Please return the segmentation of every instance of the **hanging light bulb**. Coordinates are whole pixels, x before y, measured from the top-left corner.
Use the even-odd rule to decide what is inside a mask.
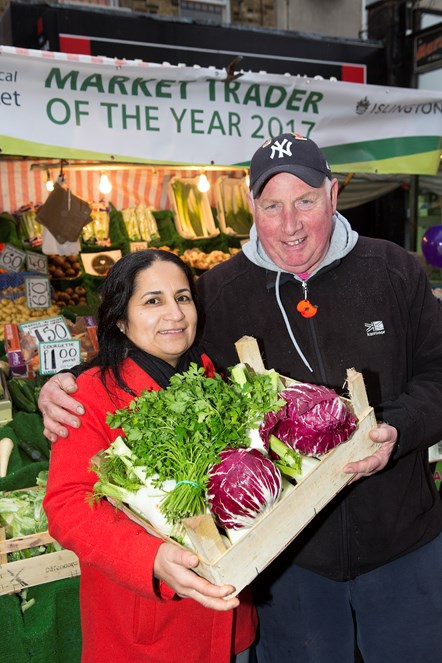
[[[48,192],[52,192],[54,189],[54,183],[53,181],[50,173],[48,169],[46,172],[47,177],[46,184],[46,188]]]
[[[205,173],[201,173],[201,174],[198,181],[197,187],[200,192],[205,192],[209,191],[210,187],[210,184]]]
[[[112,185],[106,173],[102,173],[100,179],[99,187],[99,191],[103,194],[109,194],[112,190]]]

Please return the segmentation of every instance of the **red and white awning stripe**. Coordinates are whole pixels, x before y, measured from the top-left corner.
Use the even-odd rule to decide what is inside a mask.
[[[184,177],[194,177],[199,173],[173,169],[157,169],[148,166],[141,168],[114,170],[78,170],[66,168],[63,172],[66,184],[73,193],[91,203],[100,201],[103,197],[98,188],[101,174],[105,171],[112,185],[112,191],[107,197],[107,201],[113,204],[116,209],[121,210],[141,204],[153,207],[155,211],[171,209],[168,193],[168,183],[173,176]],[[25,205],[39,205],[46,201],[49,194],[46,188],[47,174],[46,170],[39,168],[31,169],[31,161],[13,161],[5,160],[0,162],[0,213],[5,212],[14,213]],[[211,186],[209,197],[212,206],[215,205],[213,190],[217,178],[228,173],[221,171],[207,171],[206,174]],[[55,181],[59,178],[60,165],[55,161],[49,170],[51,178]],[[229,174],[235,176],[234,172]]]

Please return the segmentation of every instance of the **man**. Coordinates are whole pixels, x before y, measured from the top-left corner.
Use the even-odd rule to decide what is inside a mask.
[[[440,657],[440,628],[442,624],[442,506],[427,463],[427,448],[442,438],[442,309],[416,259],[391,242],[360,237],[336,210],[338,185],[315,142],[297,135],[285,134],[265,142],[253,156],[250,169],[251,195],[255,223],[243,252],[202,276],[197,282],[205,314],[203,343],[208,354],[223,368],[237,362],[234,343],[245,334],[259,340],[266,365],[292,378],[343,390],[347,368],[354,367],[364,375],[369,401],[374,406],[379,424],[370,437],[382,443],[377,453],[343,469],[359,478],[342,491],[254,582],[260,622],[257,656],[259,663],[354,663],[356,641],[366,663],[427,663]],[[56,405],[73,407],[67,396],[55,390],[56,383],[73,383],[67,376],[58,376],[43,390],[40,402],[48,435],[60,433],[60,423],[73,420]]]

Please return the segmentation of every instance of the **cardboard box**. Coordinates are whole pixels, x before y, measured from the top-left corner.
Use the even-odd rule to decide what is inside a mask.
[[[362,375],[350,368],[347,372],[348,389],[351,396],[350,400],[344,399],[358,419],[357,427],[349,439],[325,455],[319,464],[299,483],[284,490],[281,498],[243,537],[229,547],[221,536],[211,515],[204,515],[184,520],[183,525],[201,561],[195,572],[216,584],[232,584],[235,588],[235,595],[245,587],[279,555],[332,499],[351,481],[353,475],[343,473],[342,468],[349,462],[360,460],[373,453],[379,448],[379,444],[372,442],[368,435],[369,431],[376,427],[376,417],[368,402]],[[255,339],[245,337],[236,343],[239,359],[257,372],[262,372],[264,368]],[[154,535],[161,536],[150,524],[136,515],[124,505],[121,509],[132,519]],[[284,378],[286,385],[296,381]]]
[[[11,552],[48,544],[55,541],[46,531],[41,533],[6,540],[4,534],[4,528],[0,528],[0,595],[18,592],[29,587],[46,583],[68,577],[74,577],[80,575],[80,567],[78,558],[73,552],[66,550],[44,554],[11,562],[7,562],[7,554]]]
[[[11,371],[11,377],[26,378],[28,377],[28,364],[25,359],[23,349],[21,348],[19,326],[15,323],[6,323],[4,327],[5,336],[4,341],[5,349],[8,361]]]

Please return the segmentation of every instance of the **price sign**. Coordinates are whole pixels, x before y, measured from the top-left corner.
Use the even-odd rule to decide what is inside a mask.
[[[148,248],[148,243],[145,241],[140,241],[136,242],[131,242],[130,245],[130,252],[136,252],[140,251],[145,250]]]
[[[39,343],[47,342],[62,341],[71,339],[71,334],[62,316],[55,316],[57,317],[20,324],[20,328],[24,333],[28,333],[34,336]]]
[[[27,271],[32,271],[43,274],[48,274],[48,259],[46,255],[30,252],[26,252],[27,266]]]
[[[47,342],[39,343],[38,347],[40,366],[40,374],[44,375],[53,374],[63,369],[69,369],[81,362],[80,345],[80,340],[68,340],[66,341]]]
[[[9,244],[6,244],[5,248],[0,254],[0,267],[10,272],[18,272],[21,268],[26,257],[26,253]]]
[[[36,308],[48,308],[51,304],[49,277],[25,277],[26,299],[27,307],[31,309]]]

